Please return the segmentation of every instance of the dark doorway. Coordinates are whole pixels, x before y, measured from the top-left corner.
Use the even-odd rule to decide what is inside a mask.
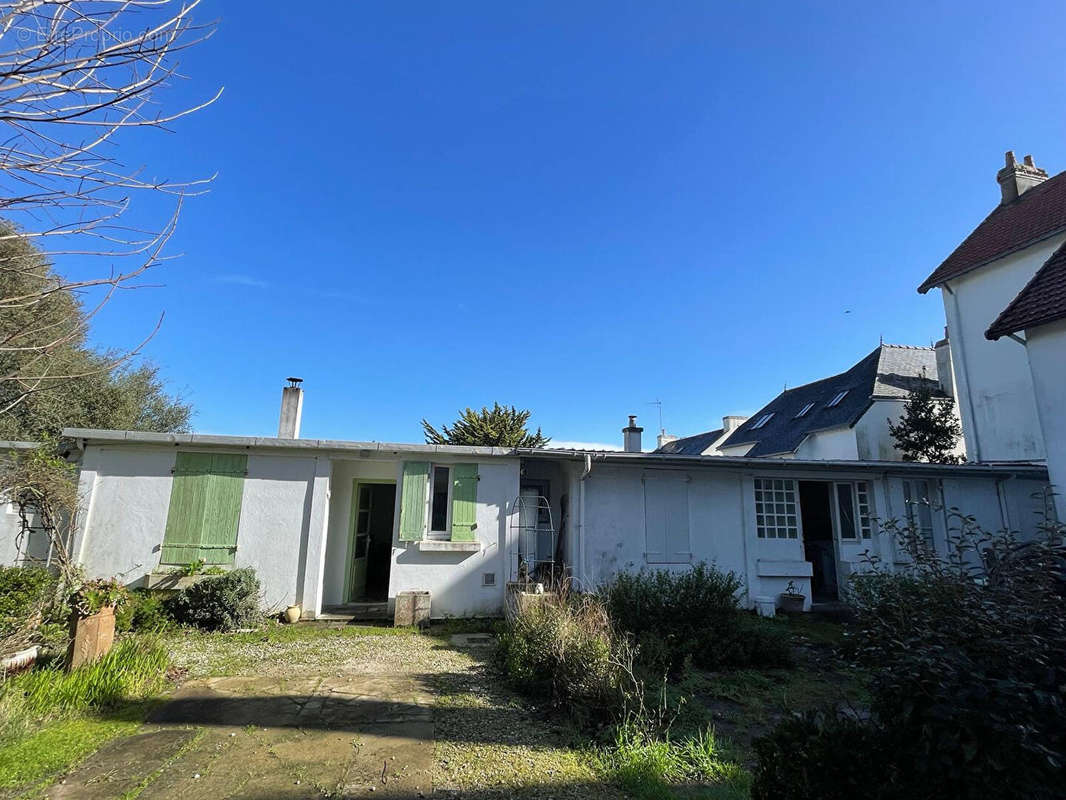
[[[831,483],[801,480],[798,485],[805,557],[813,565],[812,592],[814,602],[837,601],[838,595],[836,560],[831,503]]]
[[[350,601],[380,601],[388,599],[389,578],[391,562],[394,511],[396,488],[394,484],[356,482],[354,500],[353,543],[349,597]]]

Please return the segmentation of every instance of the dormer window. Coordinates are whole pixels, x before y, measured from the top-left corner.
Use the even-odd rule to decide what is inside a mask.
[[[848,389],[837,394],[827,405],[827,407],[834,407],[838,405],[844,398],[848,393]]]
[[[802,409],[796,414],[794,418],[800,418],[804,416],[813,408],[814,404],[813,402],[809,402],[804,405]]]
[[[765,426],[770,420],[774,416],[774,412],[771,412],[760,417],[756,423],[752,426],[752,430],[759,429]]]

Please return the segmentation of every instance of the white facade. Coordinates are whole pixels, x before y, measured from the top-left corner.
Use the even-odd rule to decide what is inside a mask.
[[[1003,344],[1010,345],[1027,354],[1033,385],[1034,395],[1047,454],[1047,464],[1051,482],[1055,492],[1055,502],[1059,520],[1066,520],[1066,450],[1066,319],[1025,331],[1025,348],[1009,338],[1000,339]]]
[[[132,586],[173,566],[160,563],[179,453],[246,454],[233,566],[254,566],[263,586],[263,605],[272,612],[298,602],[309,619],[352,598],[349,573],[354,555],[355,488],[365,485],[396,486],[389,541],[387,599],[407,590],[431,591],[433,617],[495,615],[502,613],[507,582],[520,574],[515,499],[530,492],[549,499],[551,528],[561,539],[536,543],[537,559],[559,557],[578,588],[590,591],[619,571],[649,569],[684,570],[704,560],[741,577],[746,603],[779,595],[791,583],[810,598],[839,586],[873,554],[892,565],[898,558],[892,537],[879,533],[878,521],[905,520],[916,505],[907,499],[928,496],[933,502],[928,532],[943,549],[953,507],[973,516],[987,531],[1016,530],[1028,537],[1035,532],[1047,478],[1042,467],[945,466],[883,462],[753,459],[571,451],[512,451],[489,449],[86,431],[82,433],[81,520],[72,551],[91,576],[118,576]],[[436,468],[477,467],[472,542],[431,537],[401,542],[401,507],[412,461]],[[775,503],[791,505],[785,513]]]
[[[180,437],[191,441],[187,446],[88,442],[83,453],[79,492],[83,502],[79,531],[71,551],[91,576],[119,576],[128,584],[139,584],[148,576],[174,568],[160,562],[178,451],[247,453],[247,473],[244,477],[233,567],[253,566],[262,584],[264,608],[274,611],[299,602],[310,619],[328,606],[344,604],[345,573],[350,553],[349,527],[353,480],[401,483],[403,461],[433,461],[438,464],[477,463],[476,542],[449,549],[450,543],[399,542],[399,502],[396,506],[388,587],[389,601],[404,589],[430,590],[434,617],[494,614],[502,607],[507,523],[506,514],[518,492],[519,459],[495,457],[484,459],[471,451],[489,448],[439,448],[445,452],[426,454],[434,448],[382,451],[375,449],[335,451],[299,441],[252,447],[226,446],[228,437]]]
[[[582,513],[574,520],[568,561],[578,587],[592,590],[619,572],[647,569],[685,570],[703,560],[740,575],[749,607],[756,597],[776,598],[790,584],[812,600],[812,552],[805,543],[804,512],[798,509],[795,538],[759,536],[755,481],[790,481],[797,496],[800,484],[823,485],[829,498],[832,523],[831,558],[837,584],[843,586],[849,574],[866,568],[869,556],[877,556],[886,566],[907,561],[897,550],[895,537],[881,531],[891,520],[905,525],[916,504],[908,502],[904,481],[929,482],[931,534],[938,549],[945,552],[948,533],[960,526],[951,509],[971,515],[986,532],[1017,531],[1025,538],[1035,535],[1043,507],[1042,494],[1046,481],[1037,473],[1014,477],[975,470],[924,470],[886,464],[819,465],[808,462],[781,462],[709,469],[709,465],[593,464],[586,478],[573,477],[571,492],[580,498]],[[648,484],[664,480],[681,488],[683,520],[671,522],[682,537],[687,536],[687,547],[675,546],[664,557],[658,544],[648,543]],[[841,535],[846,526],[832,496],[839,489],[854,498],[858,485],[869,503],[870,537]]]
[[[959,405],[968,457],[974,461],[1040,460],[1047,456],[1034,393],[1033,380],[1025,350],[1007,338],[992,342],[985,338],[985,331],[1066,238],[1060,234],[949,280],[941,286]]]

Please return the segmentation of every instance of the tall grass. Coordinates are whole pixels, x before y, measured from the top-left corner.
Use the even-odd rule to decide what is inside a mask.
[[[657,736],[640,719],[630,719],[616,727],[614,743],[602,750],[599,758],[601,771],[628,794],[641,800],[667,800],[675,796],[675,787],[698,785],[702,791],[701,796],[725,798],[746,798],[750,785],[750,776],[743,767],[729,758],[726,750],[709,729],[678,741],[672,740],[669,735]]]
[[[169,664],[169,652],[158,637],[138,637],[122,640],[106,655],[96,661],[68,672],[57,666],[37,669],[17,676],[0,684],[0,741],[12,739],[45,721],[84,712],[112,709],[128,702],[146,699],[160,692],[165,684],[165,672]]]

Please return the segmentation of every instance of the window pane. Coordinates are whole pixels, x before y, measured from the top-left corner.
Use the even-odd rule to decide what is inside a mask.
[[[841,530],[840,534],[842,538],[852,539],[857,538],[852,492],[850,484],[837,484],[838,509]]]
[[[433,473],[433,484],[431,506],[431,524],[430,529],[434,531],[447,531],[447,511],[449,488],[449,467],[435,467]]]

